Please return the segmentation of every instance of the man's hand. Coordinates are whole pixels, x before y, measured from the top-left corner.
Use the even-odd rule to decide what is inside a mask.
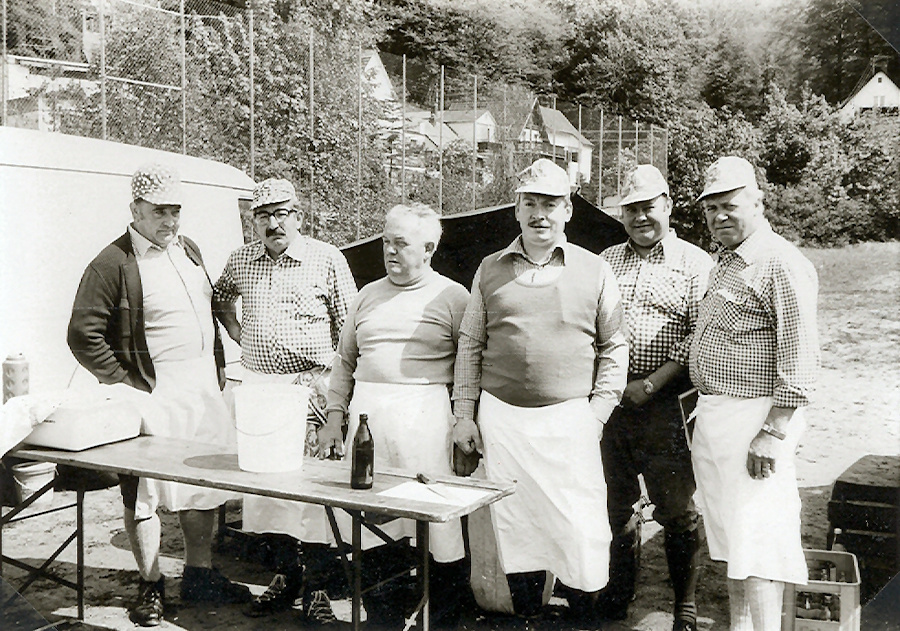
[[[775,472],[775,465],[776,457],[779,453],[781,448],[780,441],[776,438],[762,431],[760,431],[755,438],[751,441],[747,461],[747,470],[752,479],[763,479],[768,477]]]
[[[622,407],[640,407],[650,400],[651,396],[644,392],[642,380],[634,380],[627,383],[623,393],[622,402]]]
[[[319,459],[328,459],[332,458],[332,453],[338,460],[344,456],[342,427],[343,419],[343,413],[339,411],[330,411],[327,416],[327,422],[318,428],[319,454]]]
[[[477,450],[481,452],[483,449],[482,439],[477,425],[474,420],[468,419],[457,418],[457,422],[453,429],[453,442],[466,454],[470,454]]]

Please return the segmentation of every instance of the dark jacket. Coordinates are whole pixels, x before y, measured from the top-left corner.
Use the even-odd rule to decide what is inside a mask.
[[[68,328],[67,343],[78,362],[105,384],[124,383],[149,393],[155,384],[155,371],[149,356],[145,334],[142,285],[130,235],[126,233],[102,250],[86,268],[76,294]],[[188,258],[197,265],[203,267],[202,257],[196,244],[188,238],[179,236]],[[214,326],[215,331],[214,352],[216,364],[220,371],[224,368],[224,353],[218,327]]]

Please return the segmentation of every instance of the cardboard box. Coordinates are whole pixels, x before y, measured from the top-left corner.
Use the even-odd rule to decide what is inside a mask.
[[[786,584],[784,592],[784,605],[782,617],[782,631],[860,631],[860,576],[856,557],[851,553],[835,551],[804,550],[811,577],[806,586]]]

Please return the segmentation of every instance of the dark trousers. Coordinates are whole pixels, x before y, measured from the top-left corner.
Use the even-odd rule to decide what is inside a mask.
[[[403,625],[404,617],[411,612],[418,600],[418,595],[414,579],[410,573],[418,554],[415,549],[407,545],[383,545],[363,551],[362,573],[363,601],[369,627],[381,629],[400,629]],[[462,606],[470,589],[468,578],[469,562],[465,559],[447,563],[438,563],[432,558],[429,575],[430,585],[430,607],[431,623],[434,628],[455,628],[459,619]]]
[[[335,576],[343,576],[343,571],[340,567],[336,549],[326,544],[310,543],[302,543],[287,534],[266,535],[267,544],[270,548],[275,571],[286,576],[289,588],[295,591],[295,595],[304,597],[304,603],[311,592],[319,590],[327,590],[329,583],[333,582]]]
[[[601,448],[608,493],[608,509],[613,538],[610,550],[610,582],[598,597],[601,608],[624,610],[634,597],[637,566],[636,556],[638,531],[634,505],[640,498],[639,473],[643,476],[650,500],[655,506],[653,518],[665,528],[665,550],[675,594],[676,617],[696,619],[695,593],[698,575],[697,558],[699,551],[698,514],[692,498],[696,486],[676,396],[691,386],[681,378],[660,391],[642,407],[617,407],[604,429]]]

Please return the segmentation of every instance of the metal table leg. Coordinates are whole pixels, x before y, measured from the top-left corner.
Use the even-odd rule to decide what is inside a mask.
[[[416,537],[418,552],[420,556],[420,560],[417,577],[422,597],[420,615],[417,620],[417,627],[423,631],[429,631],[430,627],[430,563],[429,526],[428,522],[416,520]]]
[[[83,621],[85,616],[84,605],[84,512],[83,508],[85,491],[82,487],[76,490],[76,569],[77,601],[78,619]]]
[[[352,627],[353,631],[359,631],[360,625],[361,595],[361,569],[362,565],[361,530],[361,525],[362,517],[360,511],[351,511],[352,521],[352,564],[353,568],[352,601]]]

